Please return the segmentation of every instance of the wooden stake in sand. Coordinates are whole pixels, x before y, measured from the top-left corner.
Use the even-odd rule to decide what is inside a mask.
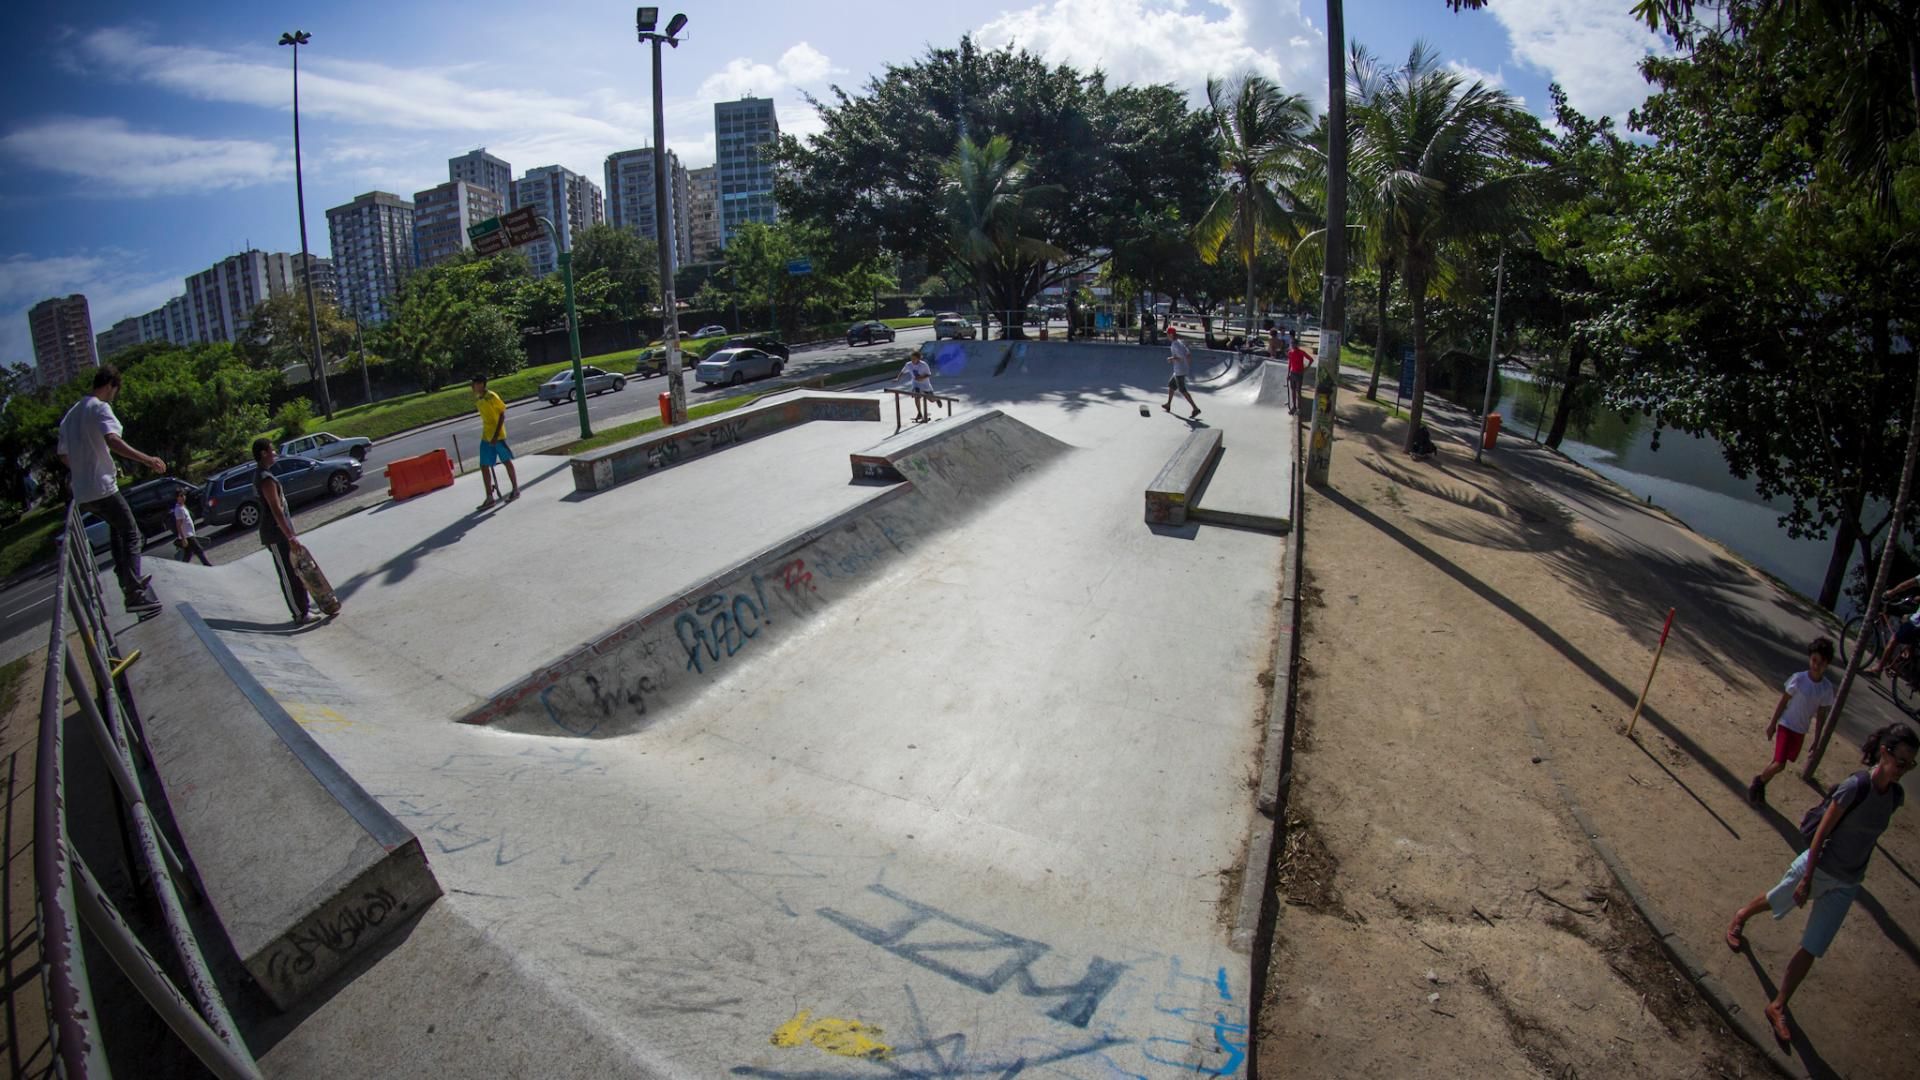
[[[1627,735],[1631,737],[1649,691],[1674,619],[1676,609],[1670,607],[1660,638],[1648,677],[1630,719]]]

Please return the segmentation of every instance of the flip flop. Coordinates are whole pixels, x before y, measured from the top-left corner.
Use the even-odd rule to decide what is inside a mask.
[[[1737,952],[1741,951],[1746,945],[1741,928],[1730,926],[1726,932],[1725,941],[1730,951]]]
[[[1769,1004],[1763,1011],[1771,1026],[1774,1035],[1778,1041],[1784,1044],[1792,1042],[1792,1032],[1785,1019],[1783,1011],[1777,1011],[1773,1005]]]

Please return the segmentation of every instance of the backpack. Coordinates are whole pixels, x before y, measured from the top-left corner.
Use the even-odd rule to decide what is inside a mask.
[[[1820,802],[1805,812],[1799,824],[1799,831],[1803,838],[1810,843],[1816,833],[1827,808],[1835,793],[1839,791],[1841,785],[1837,785]],[[1862,778],[1855,790],[1859,793],[1843,809],[1841,817],[1836,823],[1834,831],[1837,832],[1848,814],[1864,800],[1868,790],[1868,770],[1862,770],[1853,776]]]

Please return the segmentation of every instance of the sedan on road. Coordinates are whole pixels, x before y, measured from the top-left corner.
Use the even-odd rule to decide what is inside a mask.
[[[725,337],[728,333],[727,327],[716,324],[712,324],[700,328],[692,333],[692,337],[698,339],[713,337]]]
[[[755,349],[777,356],[784,361],[790,359],[790,348],[787,344],[769,336],[755,335],[740,335],[728,339],[720,348],[724,349],[747,348]]]
[[[298,457],[281,457],[271,470],[281,486],[290,508],[300,503],[328,496],[342,495],[358,483],[364,470],[361,462],[350,457],[320,460]],[[209,480],[205,490],[205,521],[208,526],[233,525],[246,529],[257,527],[263,508],[253,484],[254,465],[243,465],[228,470]]]
[[[976,338],[976,330],[969,321],[955,317],[939,319],[934,325],[936,341],[949,338],[970,340]]]
[[[758,349],[736,348],[718,351],[698,365],[695,376],[698,382],[711,385],[726,384],[738,385],[752,378],[770,377],[779,374],[785,364],[778,357]]]
[[[881,341],[892,342],[896,339],[896,331],[882,322],[875,320],[871,320],[852,324],[847,333],[847,342],[849,347],[860,344],[873,344]]]
[[[597,367],[585,366],[580,370],[586,391],[589,396],[609,391],[619,392],[625,388],[626,377]],[[539,387],[538,394],[540,400],[553,404],[572,401],[574,397],[574,376],[570,368],[559,372]]]

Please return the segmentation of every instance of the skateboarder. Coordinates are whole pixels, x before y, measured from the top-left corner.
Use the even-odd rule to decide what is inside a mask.
[[[498,394],[489,390],[485,376],[475,376],[470,383],[483,426],[480,455],[486,499],[475,509],[484,511],[496,503],[497,483],[493,469],[496,464],[503,464],[513,488],[502,501],[509,503],[517,499],[520,493],[512,452],[507,442],[504,423],[506,406]]]
[[[1170,354],[1167,360],[1173,370],[1168,382],[1167,400],[1163,405],[1163,411],[1170,411],[1174,393],[1178,391],[1191,407],[1190,418],[1197,418],[1201,411],[1187,389],[1187,379],[1191,364],[1191,353],[1189,347],[1180,338],[1177,330],[1170,322],[1166,331],[1170,349]]]
[[[123,429],[111,407],[121,388],[121,375],[113,365],[101,365],[94,376],[91,391],[66,413],[58,427],[57,452],[70,471],[72,495],[81,508],[108,523],[116,575],[127,610],[146,614],[162,607],[150,588],[150,577],[140,575],[141,532],[127,501],[119,491],[114,454],[143,465],[162,475],[168,470],[164,460],[137,450],[121,438]]]
[[[917,353],[903,368],[900,374],[900,382],[911,384],[916,410],[915,422],[925,423],[931,420],[927,398],[933,394],[932,379],[933,369],[922,356]]]
[[[256,466],[253,478],[254,488],[262,508],[259,519],[259,532],[262,546],[269,550],[295,625],[302,625],[312,620],[310,592],[296,566],[295,548],[301,546],[289,514],[282,487],[271,471],[278,457],[276,448],[269,439],[259,438],[251,445]]]
[[[175,502],[172,511],[172,519],[178,562],[189,562],[197,556],[204,565],[211,566],[210,562],[198,537],[186,501],[187,488],[176,489]]]

